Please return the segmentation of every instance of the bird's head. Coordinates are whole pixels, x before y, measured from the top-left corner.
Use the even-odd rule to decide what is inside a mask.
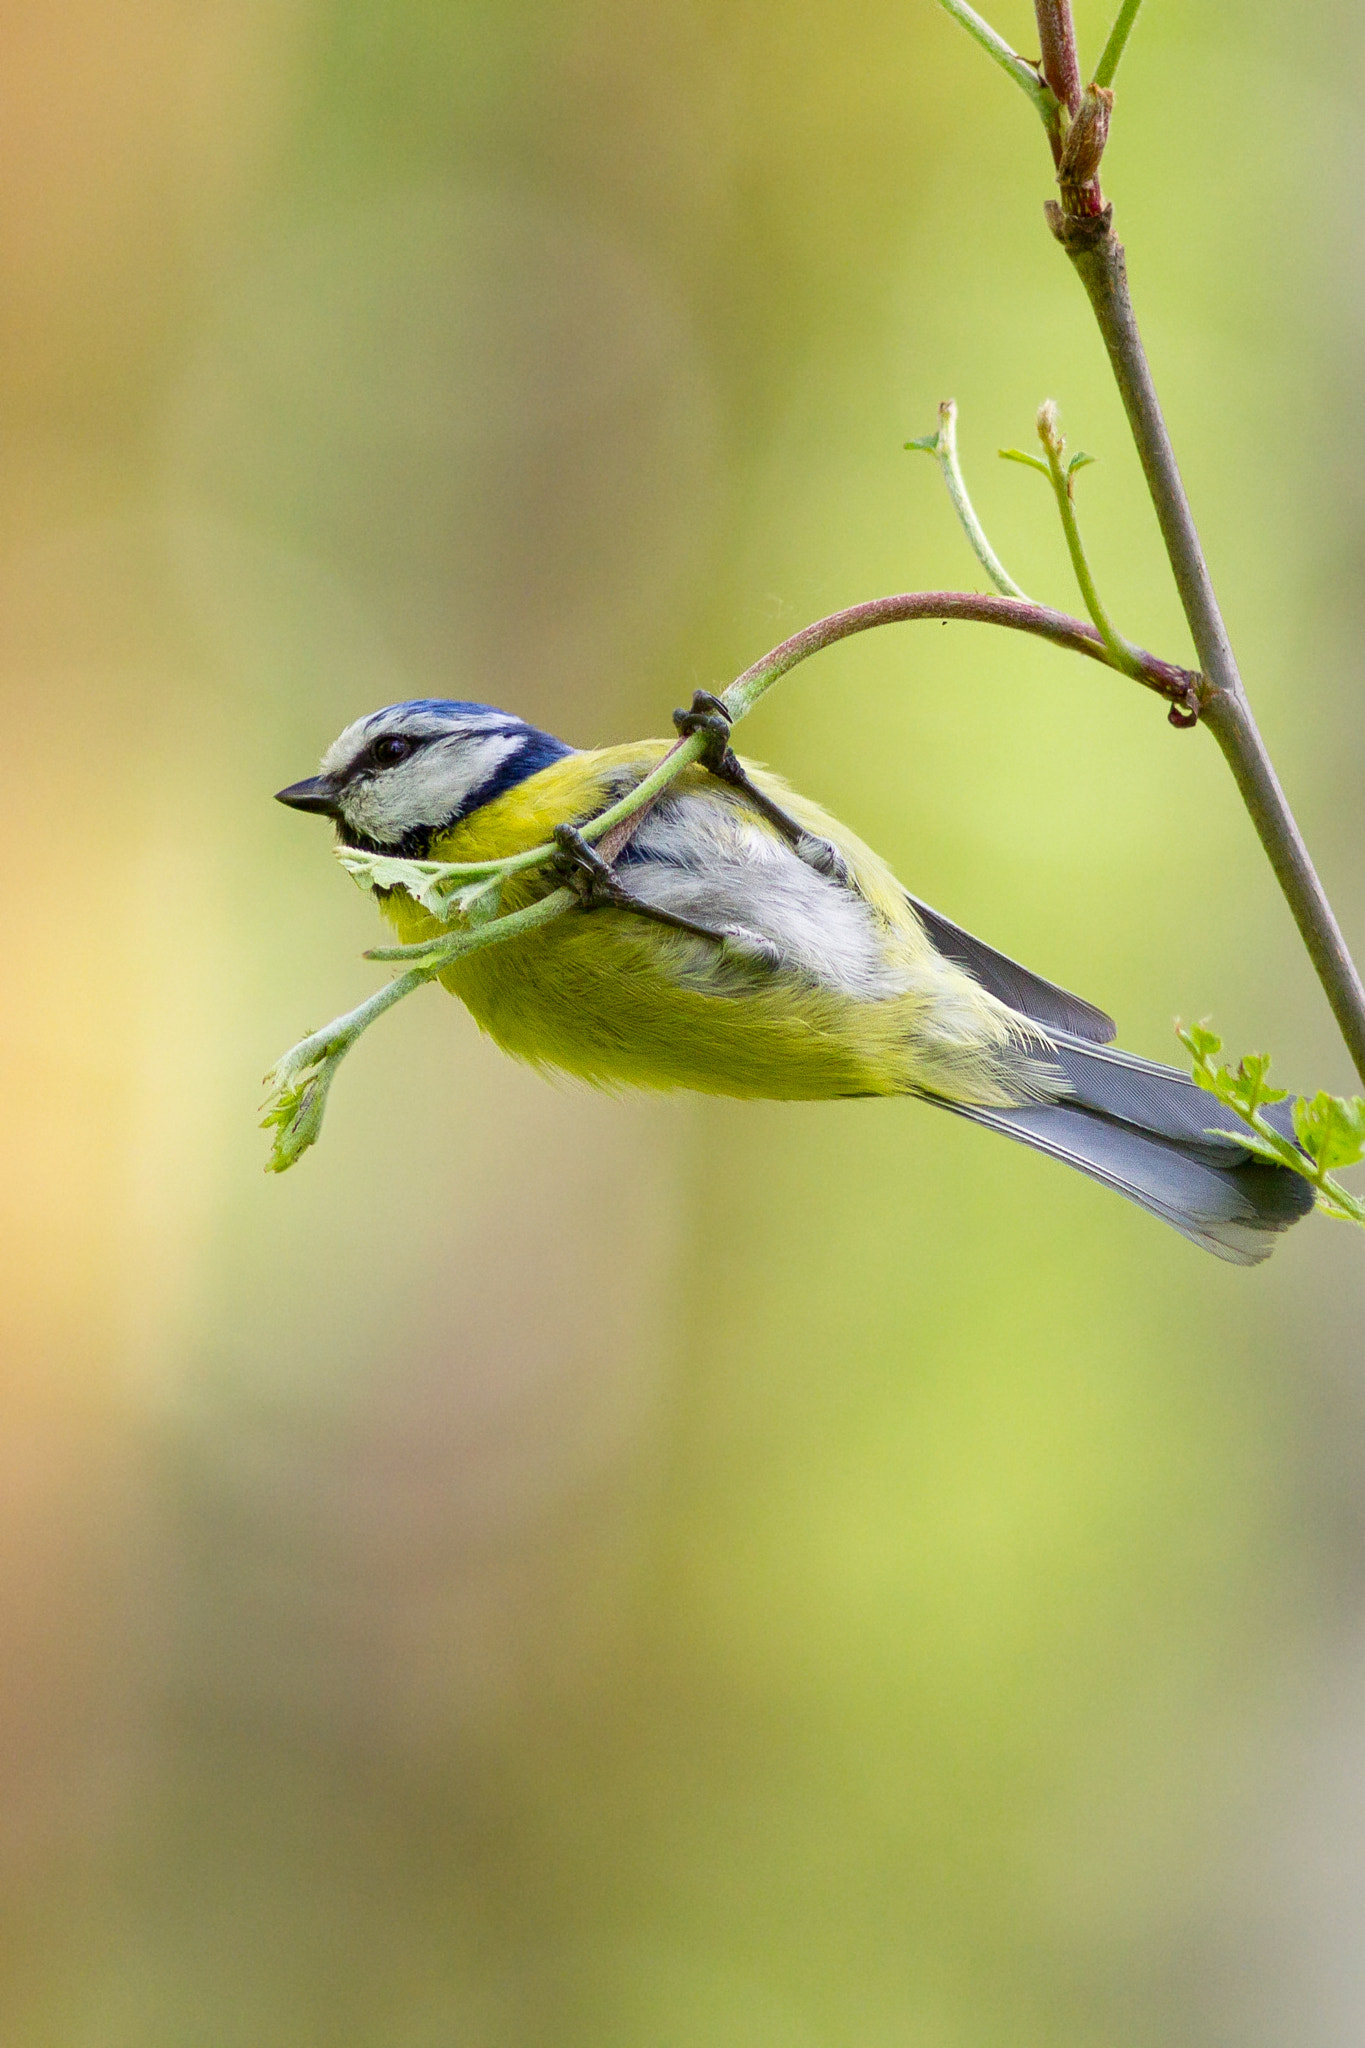
[[[341,842],[372,852],[422,859],[438,834],[517,783],[574,750],[510,714],[477,703],[442,700],[416,700],[394,705],[359,719],[343,731],[323,757],[319,774],[277,792],[278,802],[334,819]]]

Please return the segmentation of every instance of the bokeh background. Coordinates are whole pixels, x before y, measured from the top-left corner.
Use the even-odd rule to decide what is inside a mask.
[[[262,1175],[261,1072],[290,1041],[375,986],[373,910],[332,864],[322,831],[270,802],[354,715],[407,694],[486,697],[586,744],[666,730],[669,710],[823,610],[890,590],[976,581],[930,463],[901,450],[954,394],[969,475],[997,546],[1029,589],[1075,606],[1042,486],[994,459],[1049,394],[1100,465],[1082,483],[1093,559],[1123,627],[1178,660],[1189,650],[1095,333],[1040,214],[1050,172],[1031,110],[928,0],[140,0],[29,4],[0,17],[0,610],[5,868],[0,1874],[3,2040],[28,2048],[1163,2048],[1347,2048],[1365,2029],[1365,1297],[1360,1241],[1318,1220],[1255,1273],[1226,1269],[1080,1179],[918,1106],[604,1099],[517,1070],[434,990],[388,1017],[346,1065],[320,1149],[283,1181]],[[1365,945],[1361,125],[1365,16],[1329,0],[1287,41],[1282,7],[1152,0],[1129,51],[1106,172],[1175,436],[1255,703],[1348,932]],[[744,740],[843,816],[942,909],[1118,1014],[1125,1044],[1169,1058],[1172,1015],[1205,1016],[1302,1085],[1350,1087],[1347,1059],[1215,747],[1116,678],[986,629],[919,626],[867,636],[784,681]],[[1028,7],[998,0],[999,25],[1029,47]],[[1079,0],[1091,62],[1107,22]]]

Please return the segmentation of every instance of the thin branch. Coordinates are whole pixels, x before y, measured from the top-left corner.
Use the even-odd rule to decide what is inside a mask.
[[[269,1093],[261,1127],[275,1129],[267,1171],[286,1172],[319,1137],[329,1090],[342,1060],[371,1024],[392,1006],[429,982],[458,958],[550,922],[578,904],[574,891],[563,887],[506,916],[414,946],[377,952],[369,957],[410,961],[409,969],[352,1010],[290,1048],[265,1078]]]
[[[1094,75],[1094,83],[1101,87],[1111,87],[1130,34],[1142,4],[1142,0],[1123,0]]]
[[[1027,594],[1008,574],[989,541],[969,497],[959,462],[956,438],[957,406],[950,400],[939,405],[939,427],[937,433],[905,444],[906,449],[929,453],[936,459],[951,501],[977,559],[998,591],[1027,603]]]
[[[815,652],[872,627],[920,619],[963,620],[994,624],[1042,637],[1113,668],[1114,664],[1096,628],[1080,620],[1026,600],[974,593],[930,592],[901,594],[868,601],[815,622],[789,638],[744,672],[722,695],[734,719],[744,716],[779,677]],[[1139,681],[1170,700],[1175,707],[1198,708],[1201,677],[1140,650],[1135,650],[1143,666]]]
[[[1072,115],[1076,113],[1082,97],[1081,73],[1069,0],[1034,0],[1041,52],[1040,68],[1044,80],[1059,103]]]
[[[1254,721],[1211,581],[1153,381],[1130,298],[1123,247],[1111,231],[1109,209],[1097,220],[1070,218],[1053,202],[1047,214],[1087,293],[1106,344],[1204,676],[1203,715],[1223,751],[1316,970],[1359,1075],[1365,1081],[1365,990]]]
[[[1055,102],[1032,66],[1015,52],[1006,40],[964,0],[938,0],[940,4],[1018,85],[1030,100],[1050,132],[1056,129],[1057,111]]]

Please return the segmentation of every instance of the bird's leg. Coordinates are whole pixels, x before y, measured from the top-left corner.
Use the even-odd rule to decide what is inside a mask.
[[[762,936],[740,927],[717,928],[703,925],[650,903],[629,891],[577,828],[567,823],[555,826],[553,836],[560,850],[556,864],[586,909],[609,907],[627,910],[651,920],[713,942],[723,948],[773,967],[780,964],[780,951]]]
[[[706,744],[698,763],[718,779],[738,789],[783,838],[802,861],[833,880],[846,884],[850,878],[843,856],[828,840],[809,832],[753,782],[729,744],[732,720],[723,700],[710,692],[697,690],[689,710],[675,710],[672,720],[680,736],[706,734]]]
[[[554,864],[586,909],[605,907],[632,908],[653,916],[664,916],[633,896],[618,879],[610,865],[601,857],[576,826],[566,823],[555,825],[552,835],[559,850]],[[688,926],[705,936],[718,936],[699,926]]]

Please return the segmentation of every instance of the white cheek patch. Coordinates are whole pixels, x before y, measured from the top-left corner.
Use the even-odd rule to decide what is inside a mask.
[[[493,780],[501,766],[525,744],[521,735],[504,733],[484,736],[462,735],[428,745],[403,763],[359,779],[342,793],[341,806],[347,823],[356,833],[382,846],[395,845],[412,832],[440,827],[462,814],[479,791]]]

